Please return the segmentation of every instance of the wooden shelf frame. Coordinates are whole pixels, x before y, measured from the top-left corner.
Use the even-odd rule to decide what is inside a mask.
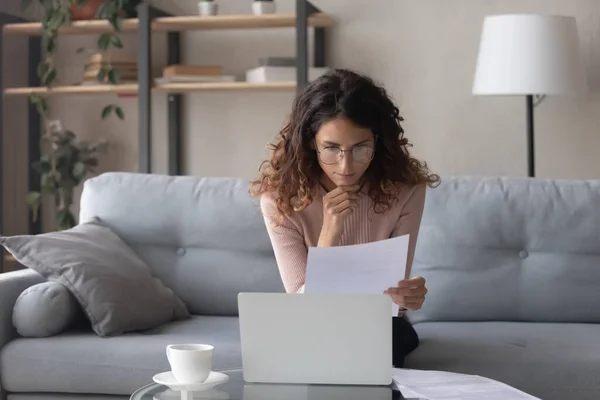
[[[0,62],[4,42],[10,36],[28,36],[28,87],[4,89],[0,75],[0,125],[3,120],[3,102],[7,96],[24,96],[36,93],[57,96],[88,95],[136,95],[138,104],[138,173],[151,173],[152,137],[152,93],[167,93],[167,108],[168,174],[173,175],[182,175],[181,152],[181,123],[183,95],[193,92],[226,91],[255,91],[259,92],[301,90],[308,84],[308,28],[314,28],[314,67],[325,67],[325,57],[326,29],[335,25],[335,21],[323,13],[307,0],[296,0],[295,14],[276,14],[266,15],[170,16],[146,3],[139,4],[137,18],[123,20],[122,32],[137,33],[137,68],[138,82],[118,85],[83,85],[61,86],[49,88],[41,87],[37,69],[41,54],[41,24],[0,12]],[[151,72],[152,32],[165,32],[167,36],[167,65],[181,64],[181,33],[193,30],[295,28],[296,81],[261,83],[233,82],[176,83],[155,85]],[[27,160],[37,160],[40,156],[39,142],[41,131],[41,119],[34,105],[28,105],[28,147]],[[75,21],[70,26],[61,28],[58,33],[66,35],[98,34],[112,32],[113,28],[106,20]],[[2,157],[0,153],[0,232],[4,231],[2,218],[3,208]],[[33,222],[29,211],[29,234],[41,233],[41,215]],[[29,190],[39,190],[40,182],[38,177],[29,171]],[[8,259],[0,256],[0,273],[4,270],[3,265]],[[2,147],[2,134],[0,134],[0,150]]]
[[[195,16],[167,16],[154,18],[151,24],[151,31],[156,32],[178,32],[196,30],[256,29],[269,28],[287,28],[296,26],[296,14],[271,14],[256,16],[251,14],[245,15],[237,15]],[[64,35],[98,34],[114,32],[112,25],[107,20],[93,20],[89,21],[75,21],[69,26],[61,27],[58,33]],[[4,26],[4,34],[9,35],[34,36],[42,35],[42,23],[33,23],[17,23]],[[308,26],[318,28],[334,27],[335,21],[325,14],[319,12],[308,17]],[[123,19],[121,32],[137,32],[141,21],[137,18]]]
[[[106,94],[137,94],[138,90],[138,84],[128,84],[110,85],[99,84],[97,85],[77,85],[49,87],[29,87],[7,88],[3,91],[5,96],[13,96],[38,94],[49,95],[82,95],[87,94],[91,95]]]
[[[253,83],[243,82],[228,82],[174,83],[154,85],[151,90],[155,92],[172,93],[187,93],[207,91],[256,91],[260,92],[269,91],[287,91],[296,89],[296,82],[286,82]],[[57,86],[52,88],[44,87],[30,87],[8,88],[4,90],[5,96],[19,96],[37,94],[62,96],[85,95],[100,95],[104,94],[125,95],[137,95],[139,90],[138,84],[131,84],[109,85],[85,85]]]

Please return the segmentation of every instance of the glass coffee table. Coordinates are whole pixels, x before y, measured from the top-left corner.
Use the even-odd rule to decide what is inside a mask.
[[[264,400],[398,400],[409,399],[402,396],[400,392],[392,386],[358,386],[279,384],[262,384],[246,383],[243,378],[243,372],[240,368],[236,370],[218,371],[229,375],[229,381],[213,388],[199,392],[184,392],[174,391],[165,386],[154,383],[144,386],[133,393],[130,400]]]

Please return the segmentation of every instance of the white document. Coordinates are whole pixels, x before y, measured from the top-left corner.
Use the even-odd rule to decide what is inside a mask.
[[[404,396],[416,397],[420,399],[435,400],[535,400],[541,399],[525,393],[503,383],[475,375],[468,375],[449,372],[425,370],[394,369],[393,376],[394,382]]]
[[[399,237],[363,244],[357,245],[326,247],[310,247],[308,253],[305,286],[305,293],[336,294],[382,294],[384,290],[397,286],[398,281],[405,279],[409,239],[409,234]],[[399,307],[394,304],[391,312],[394,317],[398,314]]]

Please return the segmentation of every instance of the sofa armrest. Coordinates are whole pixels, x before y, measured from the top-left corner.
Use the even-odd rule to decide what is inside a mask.
[[[17,335],[13,326],[12,321],[13,308],[19,295],[27,288],[34,285],[45,281],[44,278],[33,270],[26,269],[17,271],[0,274],[0,349]]]

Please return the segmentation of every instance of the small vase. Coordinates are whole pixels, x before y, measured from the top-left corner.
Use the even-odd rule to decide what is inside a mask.
[[[71,11],[71,20],[75,21],[82,20],[91,20],[96,18],[96,14],[100,6],[105,0],[88,0],[87,4],[80,7],[75,4],[71,6],[70,13]]]
[[[254,15],[272,14],[275,13],[275,2],[273,1],[253,1],[252,6],[252,11]]]
[[[217,15],[218,13],[218,4],[212,1],[199,1],[198,4],[199,15],[204,16],[210,16]]]

